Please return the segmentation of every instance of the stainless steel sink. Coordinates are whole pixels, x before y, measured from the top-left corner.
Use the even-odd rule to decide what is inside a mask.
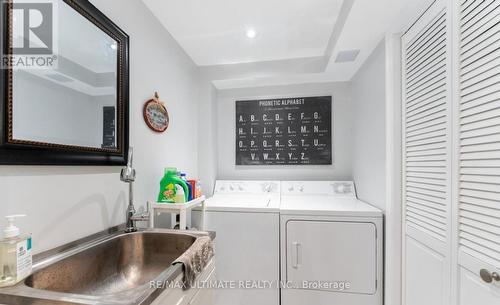
[[[154,229],[131,233],[117,233],[70,248],[66,251],[49,256],[34,265],[33,274],[24,281],[13,287],[0,289],[0,303],[13,304],[32,304],[33,299],[38,304],[46,304],[42,301],[58,301],[58,304],[150,304],[163,288],[153,287],[150,281],[170,281],[181,278],[181,266],[171,264],[192,245],[198,236],[207,235],[203,232],[195,233],[182,233],[178,231]]]
[[[134,233],[121,235],[58,262],[33,274],[25,282],[27,286],[38,289],[69,293],[100,295],[110,294],[128,290],[147,283],[158,276],[161,272],[168,268],[174,260],[189,248],[196,238],[188,235],[145,232]]]

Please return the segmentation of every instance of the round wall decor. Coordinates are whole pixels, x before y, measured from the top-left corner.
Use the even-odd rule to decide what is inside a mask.
[[[156,91],[153,99],[148,100],[145,104],[143,109],[143,113],[144,119],[149,128],[156,132],[162,133],[168,128],[169,124],[169,117],[168,112],[166,108],[163,103],[159,100],[159,96]]]

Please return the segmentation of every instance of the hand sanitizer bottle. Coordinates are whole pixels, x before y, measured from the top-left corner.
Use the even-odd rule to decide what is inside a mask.
[[[14,220],[19,217],[23,217],[26,215],[14,215],[10,216],[6,216],[9,225],[3,230],[4,234],[4,238],[0,242],[0,287],[13,286],[31,274],[32,266],[32,260],[31,247],[32,249],[31,235],[25,234],[21,235],[19,229],[14,224]]]

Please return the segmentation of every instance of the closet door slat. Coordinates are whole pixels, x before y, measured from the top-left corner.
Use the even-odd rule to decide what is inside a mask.
[[[499,24],[498,23],[500,19],[500,15],[498,13],[498,7],[497,11],[479,20],[475,23],[469,26],[463,27],[462,26],[461,33],[462,50],[467,47],[471,44],[477,43],[482,39],[480,38],[491,34],[491,32],[495,30],[495,26]]]
[[[461,99],[459,105],[459,193],[458,211],[459,215],[458,226],[459,250],[487,263],[500,268],[500,2],[492,0],[485,0],[472,3],[462,3],[460,27],[460,75],[459,86]]]
[[[438,12],[433,19],[409,41],[404,53],[404,73],[405,77],[404,92],[404,149],[405,159],[403,164],[405,171],[405,217],[406,225],[428,236],[428,238],[446,242],[447,237],[448,215],[448,200],[449,196],[447,175],[449,150],[450,144],[447,136],[449,125],[447,84],[449,71],[446,58],[448,37],[447,20],[446,11]]]

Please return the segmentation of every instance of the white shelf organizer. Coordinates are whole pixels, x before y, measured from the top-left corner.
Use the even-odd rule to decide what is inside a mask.
[[[149,210],[151,213],[150,221],[149,223],[151,228],[155,228],[155,216],[165,213],[171,214],[171,227],[173,228],[176,224],[176,215],[180,215],[179,227],[181,230],[185,230],[187,223],[187,217],[191,218],[191,209],[201,206],[202,208],[201,226],[200,230],[205,230],[205,203],[206,197],[202,196],[185,203],[170,203],[148,202]]]

